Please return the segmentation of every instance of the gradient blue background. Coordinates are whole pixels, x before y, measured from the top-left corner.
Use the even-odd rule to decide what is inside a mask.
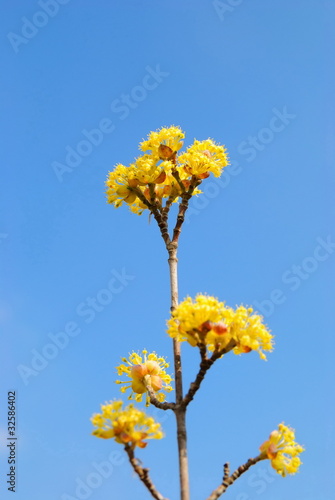
[[[7,34],[20,35],[26,19],[44,23],[39,2],[23,0],[11,4],[1,1],[2,109],[2,165],[0,244],[2,267],[1,317],[2,329],[0,415],[3,443],[0,456],[1,498],[12,498],[3,478],[8,471],[6,444],[6,391],[16,389],[18,430],[17,500],[121,499],[149,499],[116,443],[92,438],[89,418],[104,401],[119,397],[115,369],[121,356],[144,347],[172,358],[171,342],[164,332],[169,309],[168,272],[165,251],[154,221],[131,214],[125,206],[117,211],[105,203],[104,182],[108,172],[117,162],[128,164],[138,153],[138,142],[159,126],[180,125],[187,133],[186,144],[210,137],[227,146],[234,169],[226,172],[221,185],[208,178],[203,197],[192,201],[192,212],[183,230],[179,258],[180,297],[206,291],[231,305],[259,303],[266,313],[266,321],[276,338],[276,348],[265,363],[254,353],[238,357],[231,354],[213,367],[188,412],[189,444],[192,500],[204,500],[221,480],[223,462],[229,461],[233,469],[258,452],[258,447],[281,420],[295,428],[298,441],[306,447],[300,474],[286,480],[271,472],[266,461],[257,465],[227,491],[225,498],[233,500],[334,500],[334,285],[334,247],[323,253],[323,261],[311,261],[321,239],[335,241],[333,220],[334,166],[334,71],[333,60],[335,3],[327,0],[222,1],[220,13],[210,1],[105,1],[69,0],[31,38],[14,46]],[[161,492],[172,500],[178,498],[174,417],[154,411],[164,428],[167,439],[153,442],[138,454]],[[81,130],[94,130],[105,117],[113,123],[114,129],[60,181],[53,168],[54,162],[64,163],[67,147],[74,148],[85,138]],[[35,352],[41,353],[50,340],[49,334],[61,333],[70,321],[81,331],[42,369],[24,380],[17,369],[21,365],[30,366]],[[99,312],[87,313],[87,298],[99,297],[114,273],[123,271],[132,277]],[[107,460],[114,464],[98,487],[76,496],[78,482],[94,481],[95,465]],[[191,381],[197,371],[198,353],[184,344],[185,385]],[[133,90],[141,85],[149,67],[166,73],[154,90]],[[291,117],[280,132],[264,132],[277,112],[286,108]],[[118,107],[123,94],[138,95],[142,100],[122,112]],[[247,143],[259,134],[268,142],[257,149]],[[282,303],[271,305],[267,302],[277,288]],[[293,266],[308,267],[303,278],[297,278]]]

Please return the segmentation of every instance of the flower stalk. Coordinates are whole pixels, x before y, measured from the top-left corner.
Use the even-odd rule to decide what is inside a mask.
[[[178,451],[181,500],[189,500],[190,496],[189,489],[189,477],[188,466],[187,443],[186,418],[186,407],[182,406],[183,396],[182,371],[181,358],[181,343],[173,338],[173,348],[175,376],[176,405],[174,412],[176,417],[177,431]],[[178,306],[178,281],[177,266],[178,262],[177,255],[177,242],[172,242],[167,247],[169,254],[170,285],[171,299],[171,312]]]
[[[229,463],[224,464],[224,474],[222,483],[216,488],[206,500],[217,500],[227,489],[231,485],[244,473],[252,466],[263,459],[259,456],[254,458],[250,458],[247,462],[236,469],[233,474],[229,475]]]
[[[129,445],[125,445],[125,450],[128,456],[131,465],[134,471],[138,476],[148,490],[151,494],[154,499],[159,500],[168,500],[160,494],[154,485],[149,475],[149,469],[143,468],[135,457],[133,449]]]

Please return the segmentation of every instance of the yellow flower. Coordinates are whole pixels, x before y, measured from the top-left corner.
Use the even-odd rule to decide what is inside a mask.
[[[132,204],[136,199],[137,195],[133,192],[132,188],[137,184],[133,182],[134,176],[134,166],[127,167],[119,163],[112,172],[109,173],[108,178],[106,182],[107,188],[106,194],[108,203],[113,204],[117,209],[124,201],[128,204]]]
[[[263,443],[260,447],[261,455],[263,459],[270,459],[272,467],[281,475],[284,477],[288,474],[294,474],[298,471],[301,461],[298,455],[304,451],[304,448],[295,442],[295,437],[294,430],[281,423],[278,427],[278,430],[274,430],[270,435],[268,440]]]
[[[140,149],[145,152],[146,151],[151,151],[152,155],[157,157],[163,160],[167,160],[171,158],[175,153],[181,149],[185,135],[183,131],[178,127],[172,126],[167,128],[164,127],[159,130],[155,132],[150,132],[147,140],[140,143]]]
[[[223,168],[228,165],[228,158],[224,147],[216,144],[210,139],[202,141],[195,140],[193,144],[188,148],[186,152],[179,156],[178,160],[182,167],[189,175],[193,175],[201,179],[208,177],[212,172],[216,178],[220,176]]]
[[[150,183],[157,184],[162,184],[165,180],[168,172],[172,169],[173,165],[170,161],[166,161],[160,162],[159,158],[154,158],[153,156],[146,154],[136,159],[135,163],[134,174],[134,178],[142,185],[146,185]],[[156,163],[161,162],[158,164]]]
[[[214,298],[206,295],[198,294],[194,302],[189,296],[179,304],[168,321],[168,334],[179,341],[187,341],[193,346],[206,345],[210,351],[233,350],[236,355],[254,350],[258,351],[261,358],[266,359],[263,350],[272,351],[272,336],[262,321],[262,317],[253,313],[253,309],[240,306],[235,310]]]
[[[137,402],[142,400],[142,394],[147,393],[148,386],[151,387],[156,394],[157,399],[161,402],[165,400],[165,394],[159,391],[165,391],[169,392],[174,389],[170,385],[172,378],[164,370],[170,366],[163,357],[159,357],[154,353],[148,354],[146,350],[142,350],[142,356],[134,352],[130,354],[129,358],[122,358],[123,363],[117,367],[117,372],[119,376],[126,374],[132,381],[115,381],[119,384],[129,384],[121,387],[121,392],[125,393],[127,389],[131,388],[132,392],[128,399],[133,399],[133,394],[136,394],[134,398]],[[150,401],[149,395],[147,394],[146,403],[148,405]]]
[[[163,435],[160,424],[156,422],[152,417],[147,416],[144,412],[137,409],[131,404],[122,410],[123,401],[114,401],[101,406],[101,413],[93,415],[91,419],[92,423],[95,428],[92,434],[98,437],[106,439],[110,438],[114,438],[117,443],[126,445],[130,445],[133,449],[137,446],[143,448],[148,444],[143,440],[152,439],[161,439]]]
[[[235,340],[237,345],[234,349],[234,353],[237,354],[248,352],[252,350],[258,351],[261,358],[265,360],[267,358],[262,350],[271,352],[273,349],[273,337],[267,327],[264,325],[262,316],[255,313],[253,313],[253,308],[249,307],[239,306],[234,313],[234,316],[230,324],[230,331]]]
[[[209,323],[216,323],[221,321],[225,308],[223,303],[219,302],[216,298],[198,294],[194,302],[191,297],[187,297],[184,301],[180,303],[172,313],[171,319],[167,321],[168,327],[168,334],[173,338],[179,341],[188,341],[193,347],[200,343],[204,343],[208,330]]]

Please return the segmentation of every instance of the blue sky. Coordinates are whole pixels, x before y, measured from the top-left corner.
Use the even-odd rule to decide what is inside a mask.
[[[168,271],[165,250],[154,221],[133,215],[124,207],[116,211],[106,203],[103,183],[115,163],[129,163],[138,153],[138,144],[150,130],[174,124],[186,130],[186,143],[210,137],[228,148],[231,164],[220,181],[207,178],[201,198],[193,199],[180,242],[179,263],[180,298],[200,292],[212,294],[231,305],[250,304],[262,312],[275,337],[276,347],[265,363],[254,352],[247,356],[228,355],[214,366],[188,412],[191,488],[193,500],[204,500],[221,480],[222,463],[229,461],[233,469],[257,453],[258,447],[281,420],[295,428],[298,441],[306,447],[300,474],[286,480],[273,473],[266,462],[259,463],[226,493],[226,499],[334,500],[334,370],[333,366],[335,230],[333,222],[334,162],[334,69],[331,48],[334,44],[334,3],[328,0],[217,1],[134,1],[22,0],[10,5],[0,2],[5,11],[0,21],[2,66],[2,165],[0,243],[2,270],[0,312],[2,327],[1,420],[3,443],[6,438],[6,392],[16,390],[18,429],[17,500],[117,499],[148,498],[116,443],[92,438],[89,418],[104,401],[119,397],[115,369],[121,356],[144,347],[172,359],[171,343],[164,330],[169,311]],[[178,497],[174,417],[154,411],[163,424],[167,439],[152,443],[139,454],[161,492],[170,499]],[[186,344],[183,349],[186,386],[197,371],[198,355]],[[1,498],[11,498],[3,478],[8,471],[8,450],[1,448]],[[112,297],[102,292],[113,279]]]

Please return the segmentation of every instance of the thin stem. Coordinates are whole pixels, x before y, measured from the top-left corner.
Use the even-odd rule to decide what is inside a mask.
[[[230,473],[230,467],[229,463],[225,463],[224,466],[223,482],[227,481],[229,477]]]
[[[197,375],[195,381],[190,384],[190,387],[188,392],[184,398],[182,402],[182,406],[186,408],[189,403],[193,400],[195,394],[198,390],[207,372],[213,364],[220,356],[220,354],[214,353],[211,358],[207,358],[206,351],[206,347],[204,351],[200,351],[201,355],[201,361],[198,374]]]
[[[167,223],[168,215],[173,202],[176,198],[177,197],[174,193],[173,195],[170,195],[166,202],[165,206],[162,209],[163,222]]]
[[[201,180],[195,178],[191,184],[187,192],[183,193],[181,197],[182,200],[180,204],[178,213],[177,220],[173,233],[172,242],[178,242],[182,226],[185,218],[185,214],[188,208],[188,204],[191,197],[192,197],[193,193],[196,188],[201,182]]]
[[[174,411],[176,416],[177,430],[178,451],[179,461],[180,487],[180,496],[181,500],[190,500],[189,483],[188,461],[187,448],[187,441],[186,418],[186,408],[182,408]]]
[[[168,500],[162,496],[157,490],[151,480],[149,476],[149,469],[143,467],[139,464],[137,459],[135,458],[133,449],[127,444],[125,446],[125,450],[128,456],[130,462],[135,472],[154,498],[157,500]]]
[[[158,225],[163,239],[167,246],[170,242],[170,238],[168,233],[168,229],[167,222],[163,217],[159,209],[155,200],[154,199],[153,186],[154,185],[150,184],[149,189],[152,201],[152,202],[148,201],[140,189],[136,187],[131,189],[148,209],[153,214],[156,221]]]
[[[156,398],[154,390],[149,386],[147,385],[146,387],[149,395],[150,401],[150,403],[157,407],[158,408],[164,410],[170,410],[168,409],[174,410],[175,406],[176,406],[175,403],[163,402],[161,402]]]
[[[173,347],[175,378],[176,403],[160,403],[149,390],[150,401],[159,408],[166,409],[173,409],[176,417],[180,482],[180,495],[181,500],[190,500],[187,450],[186,415],[186,406],[182,406],[183,396],[181,353],[180,343],[173,338]],[[169,265],[171,302],[171,313],[178,305],[178,281],[177,266],[178,262],[177,255],[178,241],[182,225],[188,205],[188,202],[196,186],[196,181],[192,187],[186,192],[183,184],[182,186],[183,190],[182,201],[179,207],[179,211],[173,235],[173,240],[171,241],[168,231],[168,225],[167,218],[170,206],[173,200],[171,196],[168,200],[165,210],[159,211],[156,205],[153,201],[153,194],[151,190],[151,198],[152,202],[149,207],[155,218],[159,227],[169,255],[168,261]]]
[[[195,381],[190,384],[190,387],[188,392],[185,396],[182,402],[182,406],[186,408],[189,403],[193,400],[194,396],[199,389],[201,384],[204,379],[207,372],[209,370],[216,360],[236,346],[236,343],[234,339],[231,339],[227,346],[220,350],[215,350],[210,358],[207,357],[207,352],[205,344],[199,344],[200,353],[201,357],[201,361],[198,374],[197,375]]]
[[[260,455],[254,458],[250,458],[247,462],[236,469],[233,474],[229,475],[229,465],[228,463],[224,465],[224,475],[222,483],[215,489],[207,499],[208,500],[216,500],[226,491],[228,487],[232,484],[245,472],[252,466],[264,458]]]
[[[168,232],[168,227],[167,222],[163,217],[159,210],[158,210],[157,206],[153,205],[151,205],[151,212],[152,212],[161,232],[161,234],[166,246],[168,246],[169,245],[171,241]]]
[[[180,178],[178,170],[175,170],[171,172],[173,176],[176,180],[180,188],[182,193],[185,193],[185,187]]]
[[[189,500],[190,497],[189,490],[188,459],[187,454],[187,437],[185,417],[186,417],[186,407],[181,407],[183,396],[182,376],[181,353],[180,342],[173,340],[174,364],[175,372],[176,406],[174,412],[176,417],[179,465],[181,500]],[[177,241],[170,243],[167,247],[169,254],[170,283],[171,291],[171,312],[178,306],[178,286],[177,265],[178,261],[177,256]]]

